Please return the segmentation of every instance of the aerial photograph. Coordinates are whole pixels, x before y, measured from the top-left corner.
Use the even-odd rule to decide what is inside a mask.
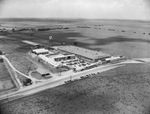
[[[150,0],[0,0],[0,114],[150,114]]]

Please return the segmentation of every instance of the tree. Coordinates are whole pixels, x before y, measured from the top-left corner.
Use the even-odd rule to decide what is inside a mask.
[[[66,44],[64,40],[62,43],[64,46]]]
[[[3,53],[0,49],[0,55],[3,55]]]
[[[0,62],[3,62],[3,60],[4,59],[0,58]]]
[[[73,43],[75,47],[76,46],[77,46],[78,43],[76,41]]]
[[[15,32],[15,29],[13,27],[12,32]]]
[[[28,86],[28,85],[32,84],[32,83],[31,79],[27,78],[27,79],[23,81],[24,86]]]

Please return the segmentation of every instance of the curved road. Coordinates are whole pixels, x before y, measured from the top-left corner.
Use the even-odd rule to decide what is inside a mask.
[[[114,68],[123,66],[129,63],[143,63],[139,61],[135,61],[138,59],[134,60],[126,60],[126,61],[114,64],[110,64],[101,66],[91,69],[80,72],[75,73],[71,75],[69,74],[65,74],[59,77],[60,78],[49,79],[46,81],[45,81],[31,85],[18,90],[18,91],[12,93],[8,93],[10,94],[0,96],[0,100],[4,99],[9,98],[20,96],[22,96],[22,97],[27,95],[31,95],[31,94],[35,93],[51,88],[59,85],[64,84],[64,82],[69,80],[72,79],[80,79],[81,76],[84,76],[88,74],[100,72],[106,71]],[[9,61],[4,55],[3,57],[10,65],[14,70],[21,74],[22,74],[22,73],[15,69]],[[24,74],[22,75],[28,78],[31,78],[31,80],[38,81],[33,78],[29,77]]]
[[[26,75],[19,71],[11,63],[4,55],[1,56],[3,59],[6,60],[9,65],[14,71],[20,74],[25,77],[31,79],[35,83],[36,81],[42,81],[42,80],[39,80],[34,78]],[[17,76],[15,78],[18,79]],[[43,81],[44,81],[44,80]]]

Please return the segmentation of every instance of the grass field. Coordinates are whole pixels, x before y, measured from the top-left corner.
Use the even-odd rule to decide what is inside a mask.
[[[4,62],[1,63],[0,61],[0,78],[1,80],[4,79],[10,78],[10,75],[6,67],[5,66]]]
[[[40,73],[36,71],[33,71],[31,74],[31,76],[35,78],[40,80],[43,79],[44,79]]]
[[[37,68],[32,62],[27,59],[27,55],[26,55],[22,53],[13,53],[15,54],[10,54],[6,56],[10,61],[15,68],[21,72],[27,75],[28,75],[29,72],[36,69]]]
[[[82,113],[91,114],[149,114],[150,100],[149,101],[150,95],[150,64],[129,64],[129,65],[102,73],[87,79],[76,81],[72,83],[57,87],[23,98],[2,105],[1,108],[2,114],[15,114],[27,113],[58,114],[81,114]],[[129,57],[150,57],[150,47],[149,22],[139,21],[131,21],[109,20],[78,20],[80,21],[47,22],[40,21],[33,23],[32,21],[28,22],[23,22],[22,26],[32,26],[36,27],[41,26],[55,26],[56,24],[69,26],[71,28],[68,30],[57,30],[42,32],[32,32],[4,33],[0,33],[1,35],[8,36],[14,39],[0,39],[0,47],[7,53],[26,53],[29,49],[29,45],[22,43],[21,44],[21,40],[29,40],[46,44],[48,44],[48,37],[53,36],[52,42],[57,41],[61,42],[65,41],[69,44],[73,44],[74,40],[78,42],[78,46],[101,50],[108,53],[113,54],[123,55]],[[91,28],[79,28],[76,26],[88,26]],[[21,26],[21,22],[19,20],[19,25],[14,22],[13,25]],[[18,56],[15,60],[20,60]],[[26,70],[26,67],[20,67]],[[27,70],[24,71],[27,73]],[[33,34],[31,37],[31,33]]]
[[[12,53],[16,50],[15,49],[19,47],[19,45],[18,41],[16,41],[13,39],[2,39],[1,37],[0,42],[0,48],[3,52],[8,53]]]
[[[150,48],[149,42],[150,44],[150,34],[149,30],[150,26],[149,27],[149,22],[137,21],[106,20],[81,20],[83,21],[77,20],[79,21],[68,21],[63,23],[59,22],[59,25],[55,22],[49,22],[48,24],[48,21],[44,22],[43,21],[39,22],[32,22],[38,25],[36,27],[41,26],[43,23],[43,26],[60,26],[64,25],[70,28],[69,30],[61,30],[41,31],[28,32],[4,33],[0,33],[2,35],[8,36],[11,38],[15,38],[16,40],[12,39],[10,43],[12,45],[16,42],[17,45],[13,47],[15,47],[18,49],[14,50],[16,51],[19,49],[21,52],[24,48],[24,50],[29,50],[24,47],[29,47],[28,46],[22,43],[21,44],[21,40],[28,40],[45,44],[49,45],[48,44],[48,38],[49,36],[53,36],[52,42],[58,41],[61,42],[65,41],[65,42],[69,44],[73,44],[74,41],[77,41],[79,46],[82,46],[87,48],[98,49],[104,51],[108,53],[122,55],[129,57],[150,57],[150,51],[147,50]],[[22,27],[26,23],[26,27],[28,24],[29,28],[32,25],[30,21],[26,22],[22,22]],[[79,25],[84,26],[88,26],[91,28],[78,28]],[[18,24],[16,21],[15,23],[13,23],[14,26]],[[9,47],[5,49],[4,50],[8,51]],[[7,44],[11,40],[7,40]],[[19,25],[21,25],[21,22],[19,22]],[[19,47],[17,48],[16,46],[19,45]],[[4,40],[5,39],[0,39],[0,40]],[[47,25],[44,24],[46,23]],[[35,27],[34,25],[32,26]],[[4,46],[5,47],[8,45]]]
[[[17,77],[20,81],[23,86],[25,86],[24,81],[25,83],[28,78],[25,77],[19,73],[17,73]]]
[[[103,73],[84,80],[80,80],[72,83],[50,89],[36,94],[28,97],[22,98],[18,100],[4,104],[1,107],[2,113],[17,114],[23,113],[50,114],[48,113],[54,114],[58,113],[59,114],[73,114],[71,113],[79,114],[83,113],[90,114],[96,113],[97,114],[134,114],[149,114],[150,100],[147,99],[150,97],[150,70],[149,65],[145,64],[139,65],[141,64],[131,65],[131,64],[124,67],[118,69],[114,69]],[[140,74],[139,71],[143,71],[143,74]],[[118,72],[121,70],[121,73]]]
[[[0,95],[8,92],[16,88],[16,86],[11,77],[8,70],[7,69],[3,61],[3,63],[0,62]]]

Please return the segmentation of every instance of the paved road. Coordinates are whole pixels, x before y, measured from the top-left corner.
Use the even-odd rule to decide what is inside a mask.
[[[22,95],[23,96],[30,95],[34,93],[35,93],[51,88],[59,85],[64,84],[64,82],[69,80],[72,79],[78,79],[82,76],[84,76],[88,74],[100,72],[106,71],[114,68],[123,66],[129,63],[141,63],[143,62],[132,60],[128,60],[120,63],[114,64],[110,64],[101,66],[91,69],[85,71],[72,74],[73,75],[67,74],[61,75],[60,77],[52,79],[49,79],[46,81],[31,85],[27,87],[21,89],[15,92],[7,94],[7,95],[0,96],[0,100],[3,99],[14,97]],[[7,60],[8,60],[8,64],[9,62],[12,67],[13,69],[13,67],[7,58],[3,57]]]
[[[3,55],[1,57],[7,62],[12,69],[14,71],[20,74],[25,77],[30,79],[34,82],[37,81],[41,81],[39,80],[34,78],[26,75],[16,69],[7,58]],[[18,79],[16,75],[15,77],[17,79]]]
[[[135,58],[132,60],[138,61],[142,61],[148,63],[150,63],[150,58]]]
[[[4,60],[5,65],[7,68],[13,80],[16,80],[13,82],[17,82],[15,83],[17,86],[19,90],[22,86],[22,83],[20,81],[17,77],[17,73],[11,68],[10,67],[10,66],[7,61],[3,58]]]
[[[21,89],[15,92],[5,95],[1,96],[0,99],[5,99],[9,97],[13,97],[23,95],[23,96],[30,95],[34,93],[36,93],[50,88],[60,85],[65,83],[63,82],[70,80],[70,75],[63,77],[62,75],[60,79],[49,80],[44,82],[38,83],[36,85],[32,85]],[[98,69],[93,70],[93,72],[90,71],[86,72],[86,74],[84,72],[80,73],[78,73],[75,75],[71,75],[72,79],[78,79],[82,76],[84,76],[87,74],[96,73],[95,71],[100,72],[101,72],[112,69],[118,67],[123,66],[121,65],[114,65],[112,66],[107,66],[98,70]]]

